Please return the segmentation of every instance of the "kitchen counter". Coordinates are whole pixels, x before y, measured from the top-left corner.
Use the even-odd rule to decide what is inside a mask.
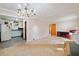
[[[17,30],[12,30],[11,33],[11,37],[17,37],[22,35],[22,30],[20,29],[15,29]]]

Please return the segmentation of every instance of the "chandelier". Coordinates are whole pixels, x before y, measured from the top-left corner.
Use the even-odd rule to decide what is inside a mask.
[[[21,9],[21,4],[18,4],[17,13],[18,16],[22,18],[26,18],[24,19],[29,18],[33,16],[37,14],[35,12],[37,11],[35,9],[31,9],[30,6],[32,4],[26,3],[25,2],[24,7],[25,8]]]

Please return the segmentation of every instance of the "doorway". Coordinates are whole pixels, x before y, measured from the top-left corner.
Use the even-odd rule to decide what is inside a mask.
[[[1,20],[0,33],[0,37],[1,35],[0,39],[1,43],[0,41],[0,49],[11,47],[21,43],[24,43],[26,41],[24,40],[23,39],[23,22],[21,21],[7,20],[8,21],[4,20],[2,22]]]
[[[51,36],[57,36],[57,31],[56,24],[50,24],[49,27],[50,32]]]

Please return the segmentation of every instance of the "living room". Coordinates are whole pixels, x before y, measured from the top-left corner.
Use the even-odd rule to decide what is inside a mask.
[[[31,55],[48,55],[52,56],[52,55],[56,56],[54,55],[61,56],[59,55],[63,56],[63,55],[67,56],[72,55],[70,56],[75,55],[79,55],[78,52],[79,54],[78,50],[78,47],[74,47],[76,48],[75,52],[73,48],[72,49],[73,53],[72,54],[70,47],[73,45],[69,43],[71,43],[76,42],[77,46],[78,41],[77,38],[78,40],[79,30],[79,13],[78,15],[79,11],[79,4],[67,3],[68,4],[62,3],[0,3],[0,22],[4,21],[2,22],[4,23],[1,23],[1,41],[0,48],[1,48],[0,51],[1,52],[0,55],[26,55],[24,56]],[[11,31],[4,32],[9,29],[9,28],[4,30],[2,28],[2,27],[4,28],[6,27],[2,26],[2,25],[9,26],[11,30],[11,27],[14,32],[13,32],[12,32],[14,35],[12,36],[14,37],[16,33],[17,37],[19,35],[17,34],[20,32],[20,37],[22,33],[23,34],[22,38],[15,37],[16,38],[15,41],[12,41],[14,39],[13,38],[10,38],[11,32],[10,34],[9,33]],[[18,28],[20,28],[21,30],[21,27],[23,28],[21,33],[20,30],[18,33],[17,32],[16,32]],[[22,26],[20,27],[18,27],[19,22],[20,20],[20,25],[22,21]],[[31,7],[32,8],[34,9],[32,10],[28,12],[28,11]],[[27,13],[22,11],[23,10],[27,11]],[[13,27],[10,25],[14,24],[16,25],[13,25]],[[67,42],[67,45],[64,44]],[[18,17],[18,13],[20,13],[19,15]],[[11,52],[13,51],[13,53],[9,53]],[[3,41],[4,39],[5,41],[5,42]],[[16,49],[20,48],[19,49],[19,50]],[[29,8],[26,7],[28,6]],[[2,31],[2,30],[4,31],[3,32]],[[4,35],[5,34],[6,33],[6,35]],[[7,38],[5,38],[6,36]],[[5,39],[9,39],[7,40]],[[10,39],[11,39],[12,39],[11,41]],[[15,43],[16,41],[16,45]],[[46,48],[46,52],[45,50]],[[70,52],[69,50],[70,48]],[[44,50],[44,54],[43,52]],[[32,13],[34,14],[31,14]],[[4,33],[4,34],[3,34],[2,33]],[[22,40],[19,40],[20,39]],[[74,44],[75,46],[75,43]],[[66,48],[63,48],[64,47]],[[16,53],[17,52],[19,53]],[[56,52],[58,53],[55,53]],[[8,34],[7,33],[8,32]]]

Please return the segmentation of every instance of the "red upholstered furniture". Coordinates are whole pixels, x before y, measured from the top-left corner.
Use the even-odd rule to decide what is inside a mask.
[[[71,33],[74,33],[78,30],[70,30]]]
[[[67,35],[65,36],[69,39],[71,39],[71,35]]]
[[[71,39],[71,35],[69,35],[69,32],[62,32],[58,31],[57,34],[57,36],[66,38]]]

